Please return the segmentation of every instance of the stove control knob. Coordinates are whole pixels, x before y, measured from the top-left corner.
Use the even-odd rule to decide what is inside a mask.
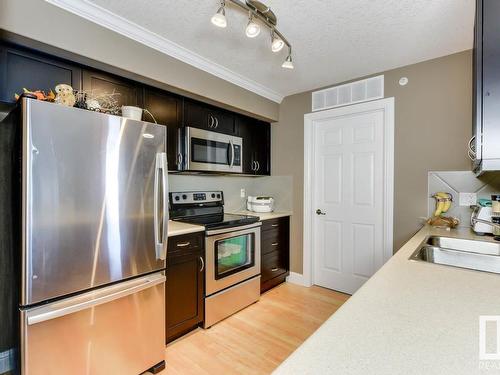
[[[212,193],[211,196],[213,198],[215,198],[216,194],[215,196],[215,193]]]
[[[180,199],[180,198],[177,194],[174,199],[176,200],[174,201],[179,201]]]
[[[221,198],[221,194],[217,194],[217,198],[221,199],[219,198]]]
[[[183,200],[186,200],[187,199],[187,195],[185,194],[183,194],[182,197]]]

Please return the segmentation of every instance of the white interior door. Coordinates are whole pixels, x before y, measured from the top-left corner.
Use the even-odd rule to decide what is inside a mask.
[[[388,198],[388,185],[392,183],[392,168],[388,168],[387,146],[394,147],[388,137],[393,135],[387,128],[387,110],[382,106],[374,106],[369,103],[326,111],[313,120],[312,153],[312,200],[313,280],[314,284],[352,294],[384,264],[388,251],[387,246],[392,246],[392,238],[388,241],[387,220],[392,230],[392,207],[392,196]]]

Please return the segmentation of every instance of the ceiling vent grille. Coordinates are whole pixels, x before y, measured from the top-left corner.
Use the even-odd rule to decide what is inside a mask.
[[[318,91],[312,92],[312,111],[317,111],[342,106],[367,101],[383,98],[384,96],[384,75],[353,82],[347,84],[336,86]]]

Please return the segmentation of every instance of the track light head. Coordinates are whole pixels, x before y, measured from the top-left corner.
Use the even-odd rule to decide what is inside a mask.
[[[292,60],[291,51],[290,51],[285,61],[283,62],[282,67],[282,68],[289,69],[294,69],[293,61]]]
[[[214,25],[221,28],[225,28],[227,25],[227,20],[225,14],[225,6],[224,2],[223,2],[216,13],[212,16],[211,21]]]
[[[281,51],[285,44],[283,40],[273,32],[271,34],[272,39],[271,44],[271,48],[272,52],[277,52]]]
[[[247,24],[245,32],[247,37],[252,38],[253,38],[257,37],[260,33],[260,27],[254,20],[252,14],[250,14],[248,24]]]

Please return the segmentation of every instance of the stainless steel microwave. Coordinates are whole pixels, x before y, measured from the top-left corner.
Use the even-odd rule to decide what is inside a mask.
[[[188,171],[204,171],[215,172],[238,173],[242,173],[242,152],[243,145],[242,138],[191,127],[185,127],[181,135],[181,142],[183,142],[184,155],[184,169]]]

